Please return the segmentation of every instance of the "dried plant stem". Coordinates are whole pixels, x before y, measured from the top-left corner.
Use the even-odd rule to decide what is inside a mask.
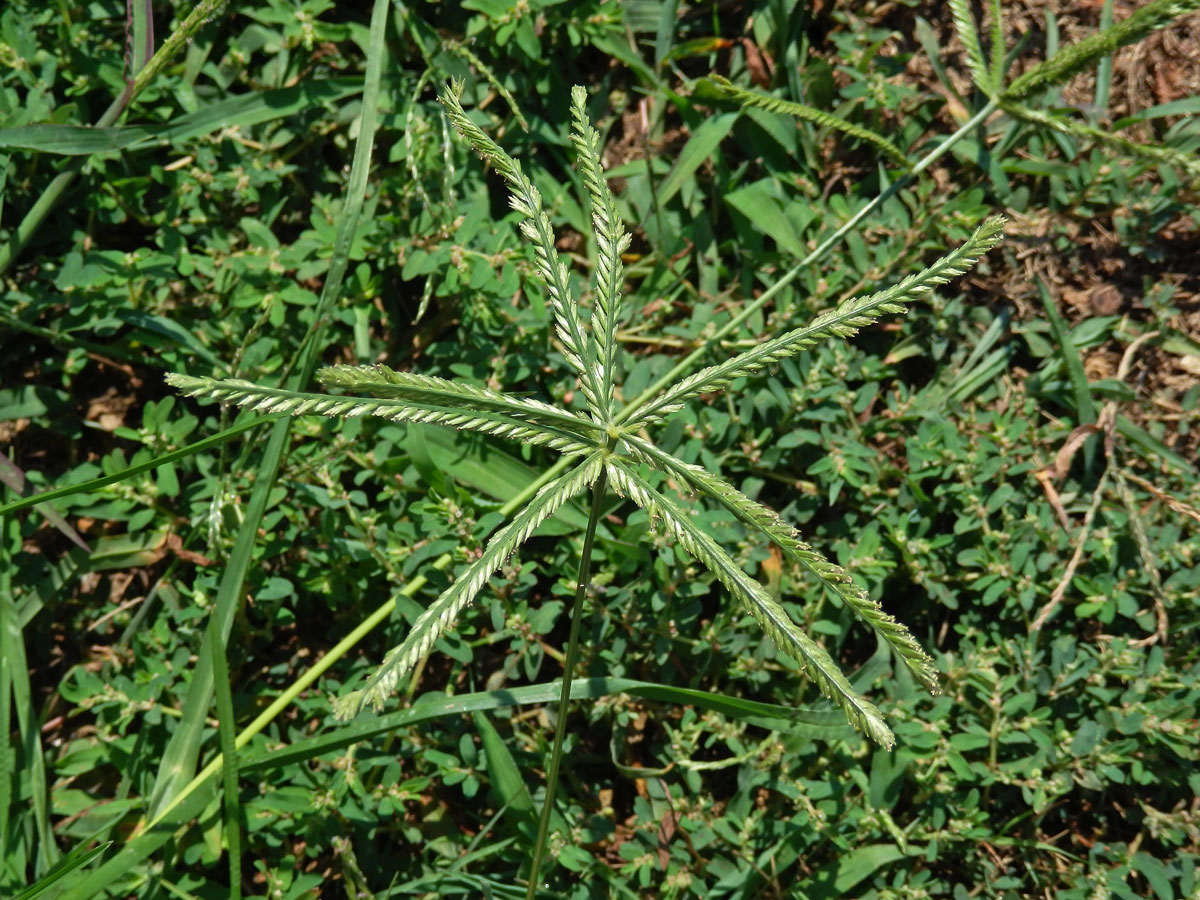
[[[1132,527],[1155,591],[1156,629],[1154,635],[1132,645],[1143,646],[1166,637],[1167,619],[1160,580],[1152,558],[1144,546],[1144,535],[1139,535],[1140,527],[1123,474],[1119,470],[1114,446],[1118,409],[1117,401],[1110,401],[1101,413],[1097,425],[1105,431],[1104,447],[1107,465],[1093,494],[1092,500],[1082,525],[1075,549],[1062,578],[1030,626],[1030,633],[1039,631],[1061,603],[1079,565],[1096,515],[1099,509],[1110,474],[1115,473],[1120,494],[1126,505]],[[1127,377],[1137,350],[1145,343],[1159,336],[1156,330],[1137,337],[1126,349],[1117,371],[1117,380],[1124,381]],[[1065,475],[1067,463],[1059,463],[1060,478]]]

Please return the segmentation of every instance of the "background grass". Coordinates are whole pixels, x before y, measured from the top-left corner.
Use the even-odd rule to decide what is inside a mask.
[[[852,573],[936,655],[946,690],[935,700],[914,689],[836,602],[722,515],[703,521],[882,702],[900,746],[879,752],[821,708],[791,662],[754,637],[723,593],[615,498],[600,530],[583,666],[590,680],[572,719],[551,895],[677,897],[1196,896],[1200,836],[1197,477],[1200,340],[1196,178],[1183,163],[1200,144],[1200,71],[1185,50],[1200,38],[1194,14],[1024,104],[1051,123],[1003,111],[988,118],[724,340],[729,351],[913,271],[994,211],[1012,218],[1007,245],[903,318],[809,353],[744,386],[741,400],[680,412],[662,443],[777,509]],[[767,289],[906,170],[874,139],[732,101],[709,76],[806,104],[888,139],[913,164],[985,104],[942,4],[677,6],[671,3],[383,4],[381,19],[323,2],[247,4],[213,14],[131,101],[121,130],[34,129],[101,122],[146,56],[126,51],[147,10],[113,2],[47,5],[16,0],[0,11],[0,239],[4,244],[0,423],[10,495],[86,481],[155,460],[243,421],[171,395],[164,372],[299,381],[311,363],[380,361],[571,403],[573,387],[498,180],[450,136],[434,94],[449,77],[468,77],[467,106],[535,178],[581,279],[593,258],[565,131],[570,85],[586,84],[634,246],[628,261],[625,393],[632,397]],[[0,629],[0,896],[40,879],[69,851],[112,839],[114,847],[51,888],[76,897],[246,896],[509,896],[526,869],[551,732],[548,718],[585,514],[571,505],[539,532],[411,682],[393,712],[336,726],[329,699],[368,672],[554,458],[426,428],[306,419],[249,428],[118,482],[3,516]],[[1080,3],[1055,16],[1007,3],[1001,29],[1017,72],[1096,31],[1101,10]],[[224,639],[230,709],[200,683]],[[224,789],[213,760],[237,731],[239,777]],[[1161,151],[1157,158],[1078,133],[1085,125]],[[337,659],[289,704],[286,700],[320,657]],[[153,10],[159,45],[178,27],[166,9]],[[980,49],[987,70],[996,36],[985,18]],[[27,234],[19,224],[42,201],[48,216]],[[79,170],[52,206],[52,183]],[[779,704],[813,711],[783,719]]]

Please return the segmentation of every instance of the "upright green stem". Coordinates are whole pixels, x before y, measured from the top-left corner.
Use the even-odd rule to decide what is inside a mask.
[[[572,681],[577,660],[584,601],[590,579],[591,557],[598,521],[607,486],[607,472],[603,470],[593,487],[591,508],[579,564],[577,587],[571,614],[571,623],[566,653],[551,757],[547,778],[546,795],[541,813],[527,889],[526,900],[535,900],[541,864],[545,851],[560,767]]]

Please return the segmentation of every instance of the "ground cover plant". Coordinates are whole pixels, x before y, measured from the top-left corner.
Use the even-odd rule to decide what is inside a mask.
[[[1198,26],[1183,3],[1058,11],[966,7],[680,9],[654,3],[396,8],[377,2],[370,22],[324,4],[266,4],[176,21],[117,4],[0,11],[6,359],[0,393],[10,491],[61,490],[5,506],[0,644],[0,895],[40,884],[59,896],[523,895],[545,806],[556,864],[544,872],[552,896],[1188,896],[1196,892],[1196,530],[1195,75],[1180,49]],[[161,379],[169,371],[306,393],[318,363],[353,380],[385,361],[399,386],[457,384],[477,403],[502,387],[606,443],[577,377],[594,333],[626,403],[706,365],[736,359],[828,312],[919,273],[995,212],[1009,216],[1006,242],[970,273],[845,342],[820,343],[737,381],[730,392],[701,395],[651,431],[622,434],[624,452],[652,436],[672,477],[646,484],[665,498],[706,470],[800,529],[855,581],[837,590],[728,510],[688,503],[672,535],[630,505],[563,502],[401,681],[389,711],[336,722],[330,701],[363,684],[430,605],[471,575],[507,522],[535,499],[556,452],[377,417],[332,421],[235,413],[178,399]],[[728,601],[728,588],[686,554],[689,539],[730,551],[724,574],[783,612],[879,703],[897,746],[873,748]],[[496,177],[456,141],[435,95],[450,78],[466,78],[460,126],[483,126],[533,180],[567,269],[555,298]],[[884,604],[932,654],[944,693],[932,700],[887,647],[851,621],[854,597]],[[573,83],[588,88],[575,132],[596,121],[598,163],[579,185],[561,123]],[[582,630],[571,712],[556,712],[572,621]],[[571,753],[555,804],[544,802],[557,725]],[[583,297],[577,336],[555,333],[563,296]],[[592,562],[584,616],[570,616],[582,558]],[[627,312],[604,321],[601,299],[621,291]]]

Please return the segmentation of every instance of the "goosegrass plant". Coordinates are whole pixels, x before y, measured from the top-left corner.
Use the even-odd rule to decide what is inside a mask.
[[[1068,798],[1071,777],[1082,779],[1090,786],[1110,783],[1114,766],[1130,770],[1134,779],[1146,779],[1147,772],[1137,769],[1144,755],[1145,744],[1135,750],[1130,741],[1116,738],[1135,728],[1133,714],[1116,720],[1116,731],[1106,737],[1105,729],[1112,727],[1104,712],[1084,714],[1072,707],[1073,701],[1064,688],[1082,677],[1089,685],[1100,684],[1096,689],[1115,697],[1121,690],[1121,703],[1139,703],[1139,690],[1148,695],[1160,685],[1163,692],[1175,691],[1177,694],[1167,694],[1154,706],[1154,717],[1176,730],[1169,733],[1164,730],[1164,738],[1181,759],[1190,751],[1186,732],[1189,698],[1195,695],[1182,692],[1195,682],[1192,674],[1176,678],[1169,665],[1163,667],[1161,654],[1151,655],[1147,664],[1122,651],[1120,647],[1100,648],[1095,653],[1082,649],[1077,653],[1065,638],[1051,642],[1048,638],[1042,657],[1022,660],[1017,652],[1010,658],[1002,653],[997,661],[979,638],[979,650],[974,659],[950,656],[948,664],[943,654],[941,661],[947,673],[948,696],[937,701],[933,713],[919,715],[936,722],[942,738],[950,742],[948,753],[940,745],[932,749],[929,725],[914,719],[913,700],[904,700],[897,711],[899,725],[893,725],[900,732],[902,744],[908,744],[893,758],[888,754],[877,754],[862,770],[853,772],[864,780],[870,772],[870,803],[866,811],[854,811],[850,816],[843,815],[847,808],[853,810],[854,802],[850,789],[830,782],[822,774],[805,782],[806,792],[829,791],[824,801],[819,801],[822,813],[849,823],[850,832],[841,829],[837,841],[854,840],[853,829],[859,826],[864,834],[870,834],[869,820],[874,818],[887,823],[888,810],[895,811],[893,796],[900,784],[911,785],[911,778],[906,783],[903,769],[922,760],[922,754],[935,754],[931,768],[937,791],[916,795],[934,812],[914,830],[905,826],[905,833],[898,832],[894,823],[889,826],[897,844],[902,849],[904,833],[909,841],[928,840],[930,848],[941,848],[941,853],[956,854],[962,848],[961,837],[969,820],[973,828],[988,828],[990,811],[975,793],[958,805],[959,796],[945,790],[950,774],[966,785],[975,780],[997,794],[1004,789],[1001,782],[994,784],[989,779],[1012,777],[1004,775],[1005,766],[1030,774],[1026,782],[1007,782],[1008,788],[1025,792],[1036,798],[1038,820],[1044,811]],[[222,697],[217,697],[223,753],[213,756],[198,777],[194,773],[198,750],[205,737],[202,724],[210,710],[205,697],[212,697],[212,688],[204,686],[204,678],[193,682],[195,698],[188,698],[185,720],[197,726],[192,729],[178,729],[163,756],[152,755],[146,744],[138,743],[133,759],[152,758],[157,765],[161,759],[158,775],[136,772],[121,788],[136,793],[150,794],[153,788],[154,804],[149,812],[139,809],[132,832],[127,832],[120,853],[85,880],[72,880],[67,894],[72,899],[91,896],[112,886],[115,878],[128,872],[153,872],[157,861],[147,865],[147,859],[156,849],[173,846],[169,842],[182,822],[198,819],[208,844],[212,845],[214,833],[208,812],[213,797],[217,796],[217,783],[222,780],[226,786],[256,776],[256,774],[274,771],[289,761],[304,761],[336,748],[343,748],[357,740],[367,741],[387,736],[403,728],[424,723],[424,727],[440,719],[451,719],[465,709],[499,709],[510,705],[543,704],[560,697],[564,689],[570,689],[570,697],[600,698],[622,690],[632,696],[662,699],[677,704],[693,704],[697,709],[717,709],[729,715],[745,717],[746,706],[739,707],[731,698],[697,692],[687,693],[683,688],[664,696],[661,686],[652,689],[627,679],[580,679],[571,684],[537,686],[504,691],[503,696],[472,694],[437,701],[427,697],[409,710],[373,718],[368,715],[338,727],[333,734],[293,742],[284,751],[265,751],[263,742],[253,748],[249,744],[273,720],[290,705],[303,717],[318,718],[325,714],[325,705],[303,695],[329,667],[374,628],[394,613],[395,600],[387,603],[335,647],[316,665],[303,674],[279,697],[244,727],[233,742],[233,753],[226,738],[230,730],[228,709],[222,711]],[[847,519],[854,524],[852,545],[844,539],[830,544],[847,569],[853,569],[873,582],[882,581],[894,552],[889,555],[889,541],[904,551],[900,554],[905,569],[915,582],[928,590],[928,596],[950,608],[976,588],[989,612],[995,609],[997,621],[1020,614],[1019,607],[1028,607],[1026,596],[1036,596],[1039,580],[1045,580],[1047,562],[1028,547],[1043,539],[1052,548],[1054,533],[1052,525],[1045,522],[1045,509],[1033,501],[1024,506],[1016,502],[1003,503],[998,497],[1012,495],[1012,487],[1005,482],[997,488],[989,481],[991,476],[964,474],[964,469],[993,472],[998,463],[1013,454],[1013,440],[1024,440],[1038,411],[1028,406],[1004,416],[997,416],[994,428],[999,437],[993,438],[990,431],[981,439],[979,435],[970,435],[979,450],[963,451],[963,442],[969,432],[963,427],[963,435],[937,419],[922,423],[918,438],[910,442],[909,456],[916,480],[929,494],[933,495],[930,472],[947,482],[939,507],[949,511],[956,521],[953,537],[929,532],[933,516],[927,516],[916,524],[899,509],[900,501],[878,513],[877,522]],[[35,846],[43,858],[27,863],[31,871],[50,872],[49,859],[55,854],[55,845],[68,835],[71,839],[85,840],[86,834],[75,827],[58,835],[57,840],[51,829],[51,814],[46,799],[49,790],[44,770],[39,774],[43,750],[37,743],[37,717],[32,693],[29,690],[16,649],[22,640],[21,629],[41,607],[30,602],[9,603],[8,599],[20,591],[19,585],[14,587],[11,573],[6,566],[0,611],[3,618],[0,638],[9,642],[0,657],[0,710],[5,732],[15,712],[22,742],[16,757],[22,767],[22,777],[30,775],[32,810],[9,815],[10,810],[19,810],[23,797],[0,796],[0,825],[8,825],[8,847]],[[746,349],[746,343],[730,344],[727,339],[748,322],[757,328],[757,320],[754,318],[770,301],[782,295],[782,286],[795,280],[797,273],[812,271],[812,264],[846,236],[857,239],[856,227],[870,212],[886,208],[883,196],[852,215],[838,211],[838,220],[849,219],[827,240],[806,256],[785,275],[772,281],[771,287],[754,300],[746,300],[743,313],[714,332],[698,332],[694,349],[654,386],[631,401],[614,391],[612,415],[618,419],[624,412],[653,401],[653,398],[691,374],[705,356],[724,340],[723,348]],[[647,441],[649,434],[626,431],[622,423],[616,424],[623,436],[612,447],[606,439],[607,429],[600,427],[590,411],[567,420],[573,429],[583,428],[583,431],[569,430],[567,435],[574,441],[582,435],[592,442],[582,453],[563,452],[561,461],[545,473],[544,483],[558,482],[569,466],[577,466],[589,453],[607,451],[621,468],[648,482],[652,488],[675,506],[670,510],[678,519],[680,503],[669,490],[670,482],[693,489],[692,482],[719,467],[672,472],[666,461],[660,458],[644,465],[637,452],[650,453],[638,440]],[[149,471],[168,472],[172,464],[207,451],[266,423],[271,417],[240,420],[234,427],[168,453],[151,452],[149,449],[141,453],[136,465],[123,469],[120,463],[109,465],[106,460],[106,477],[63,487],[52,495],[66,498],[92,494],[103,498],[107,493],[99,489],[104,485],[131,483]],[[236,628],[229,629],[247,578],[253,575],[255,553],[252,548],[259,542],[266,503],[252,503],[240,510],[245,515],[235,543],[246,550],[229,560],[222,560],[223,567],[228,567],[219,592],[215,596],[213,620],[222,623],[227,635],[236,635]],[[1121,615],[1134,616],[1139,604],[1123,578],[1114,572],[1106,606],[1105,594],[1111,582],[1098,580],[1084,612],[1099,607],[1101,615],[1115,604],[1121,609]],[[981,350],[979,371],[985,374],[948,385],[943,398],[921,397],[927,411],[945,409],[948,403],[959,403],[981,384],[995,378],[994,352],[983,359],[984,351]],[[206,343],[211,341],[205,336],[201,341],[176,331],[157,363],[179,369],[182,360],[202,359],[217,366],[216,360],[205,357]],[[112,684],[89,681],[80,675],[79,691],[62,689],[72,703],[89,703],[104,692],[126,691],[131,708],[147,695],[137,693],[137,685],[117,679]],[[996,108],[995,101],[985,91],[986,103],[964,128],[911,168],[918,175],[945,152],[965,143]],[[854,404],[856,413],[861,412],[858,395],[847,397],[845,387],[832,373],[815,382],[814,413],[825,413],[831,406]],[[848,852],[838,851],[839,864],[868,871],[896,859],[899,852],[892,848],[881,850],[881,845],[868,844]],[[1030,728],[1029,718],[1046,716],[1045,709],[1053,709],[1055,728],[1052,741],[1035,731],[1036,750],[1022,756],[1016,740]],[[827,497],[836,498],[846,485],[840,484],[841,466],[835,462],[835,454],[828,454],[823,462],[834,464],[802,475],[809,476]],[[895,476],[875,453],[870,460],[860,452],[856,459],[851,454],[860,480],[865,476],[872,483],[884,483]],[[772,850],[769,866],[784,869],[796,859],[797,848],[813,849],[814,845],[773,834],[770,840],[778,841],[778,853]],[[20,552],[20,532],[12,515],[13,510],[46,500],[49,495],[28,498],[6,505],[7,549],[11,556]],[[356,85],[335,87],[341,93],[311,90],[303,82],[299,85],[299,98],[287,101],[315,106],[330,96],[348,96],[362,89]],[[514,419],[514,427],[537,431],[545,437],[547,431],[564,425],[563,420],[556,420],[557,426],[539,420],[532,423],[507,407],[488,408],[489,418],[496,414]],[[238,828],[238,809],[262,811],[266,804],[256,805],[226,789],[225,828]],[[283,469],[271,467],[272,454],[268,454],[254,481],[255,497],[278,483]],[[677,190],[697,170],[716,143],[709,143],[703,155],[696,159],[697,153],[684,154],[690,170],[681,165],[679,172],[684,174],[671,178],[667,186]],[[339,235],[354,234],[353,206],[349,204],[328,214]],[[840,749],[822,757],[822,771],[838,768],[851,771],[860,761]],[[142,353],[129,350],[121,342],[108,347],[99,342],[88,347],[93,352],[111,353],[122,362],[136,362]],[[822,371],[834,373],[843,359],[835,354],[840,341],[818,346]],[[1167,833],[1180,835],[1179,841],[1186,840],[1188,822],[1159,801],[1164,822],[1170,819]],[[214,667],[222,650],[210,635],[219,629],[200,629],[204,641],[198,660],[212,659]],[[591,346],[596,337],[595,314],[581,309],[579,316],[585,347]],[[778,710],[760,707],[753,710],[759,719],[785,727],[796,722]],[[519,516],[528,503],[537,501],[519,494],[499,507],[504,516]],[[775,461],[783,472],[786,467],[786,451],[772,446],[762,455],[762,467],[770,467]],[[195,423],[185,427],[184,419],[173,421],[169,446],[181,446]],[[658,877],[652,865],[631,860],[626,865],[629,877]],[[28,132],[22,138],[33,149],[54,153],[45,134]],[[80,346],[70,332],[46,329],[40,336],[57,344],[68,340],[68,346]],[[438,573],[457,561],[448,553],[437,557],[427,572],[429,579],[436,581]],[[276,881],[276,871],[267,873],[273,890],[277,884],[296,894],[304,887],[306,875],[284,884]],[[114,129],[98,135],[107,141],[137,137],[146,141],[148,134]],[[357,154],[350,184],[357,189],[367,184],[365,167]],[[901,492],[901,500],[927,511],[930,507],[922,492],[914,486],[911,496]],[[413,596],[428,582],[419,574],[404,585],[400,599]],[[1182,554],[1187,547],[1183,544],[1178,547],[1163,532],[1156,545],[1161,552]],[[1098,532],[1091,541],[1092,551],[1102,560],[1111,541]],[[1143,871],[1154,872],[1147,860],[1156,860],[1145,852],[1131,855],[1128,866],[1140,866]],[[972,546],[970,529],[982,518],[985,537],[980,547]],[[1018,558],[1008,559],[1009,551],[1004,542],[1008,533],[1013,532],[1020,547]],[[667,519],[660,511],[657,520],[660,533],[671,533],[682,547],[686,538],[669,531]],[[445,292],[451,279],[430,278],[427,284],[436,287],[439,297],[449,296]],[[821,127],[831,127],[854,139],[854,132],[809,115],[808,120],[817,122]],[[949,319],[956,321],[972,311],[963,309],[961,303],[949,306]],[[349,252],[349,242],[339,240],[332,258],[344,260]],[[885,192],[886,197],[895,197],[901,186],[910,182],[911,174],[896,182]],[[371,128],[358,128],[358,147],[370,144]],[[1177,572],[1166,586],[1168,592],[1186,590]],[[731,818],[741,809],[750,823],[754,812],[749,804],[730,807]],[[284,97],[273,95],[262,98],[267,106],[277,112]],[[1071,745],[1071,755],[1055,757],[1054,741]],[[1021,602],[996,608],[997,598],[1003,598],[1011,591]],[[219,848],[223,840],[233,848],[233,836],[217,831],[216,846]],[[999,332],[990,327],[979,347],[986,348]],[[989,529],[987,514],[979,510],[991,509],[1000,529]],[[31,839],[25,827],[30,821],[36,822],[39,839]],[[610,458],[592,484],[592,492],[601,478],[608,478]],[[697,136],[710,140],[714,131],[703,126],[696,128]],[[86,157],[93,150],[77,143],[73,155]],[[180,127],[201,128],[203,123],[190,116]],[[23,858],[10,857],[15,871],[23,871],[26,864]],[[927,297],[940,317],[944,308],[936,297]],[[217,182],[222,189],[235,190],[235,179],[230,175],[227,183]],[[355,404],[398,398],[384,396],[359,399]],[[451,415],[462,415],[464,408],[461,405],[446,407]],[[379,59],[379,45],[372,40],[370,58]],[[496,14],[497,27],[509,29],[512,23],[501,23],[503,10]],[[751,399],[741,382],[732,385],[747,400]],[[512,808],[520,807],[520,791],[511,794]],[[775,527],[776,517],[766,518],[760,523],[769,529]],[[929,883],[919,880],[929,872],[917,871],[914,887]],[[373,104],[364,104],[361,121],[367,124],[369,110]],[[69,141],[81,141],[86,136],[82,133],[68,133]],[[483,402],[456,395],[456,404]],[[980,868],[977,883],[988,883],[985,869]],[[290,384],[298,389],[307,383],[303,378],[296,378]],[[828,882],[844,886],[847,883],[840,874]],[[161,404],[161,418],[169,418],[169,405]],[[686,413],[682,411],[664,425],[676,424]],[[372,39],[382,33],[382,26],[372,25]],[[1038,784],[1042,768],[1053,776]],[[1065,70],[1059,67],[1055,82],[1061,84]],[[885,561],[870,569],[872,555]],[[19,323],[31,333],[38,327],[27,322]],[[804,419],[805,410],[800,410],[801,422],[817,422],[820,418]],[[660,481],[665,467],[670,478],[666,486]],[[353,434],[356,421],[347,422],[346,433]],[[487,750],[490,767],[499,755]],[[455,878],[467,879],[471,873],[453,872]],[[657,850],[652,841],[646,853],[653,856]],[[663,59],[680,57],[667,49]],[[843,448],[830,443],[825,446],[840,453]],[[1157,736],[1149,738],[1152,748],[1159,746]],[[524,54],[528,40],[511,46],[519,46]],[[241,569],[243,574],[235,578],[229,570]],[[994,734],[979,735],[980,725]],[[153,430],[152,417],[147,414],[147,428]],[[736,846],[738,834],[725,839]],[[279,327],[273,312],[270,323],[273,328]],[[114,289],[121,287],[119,275],[114,279]],[[354,515],[354,507],[348,504],[346,515]],[[953,797],[955,802],[946,807],[945,797]],[[482,883],[469,882],[480,893]],[[230,873],[235,885],[239,877],[236,871]],[[4,844],[4,828],[0,828],[0,844]],[[552,802],[543,803],[543,810],[551,810]],[[1069,732],[1079,731],[1073,744]],[[527,32],[530,21],[518,24]],[[900,415],[911,415],[911,409],[898,411]],[[90,696],[81,686],[92,685]],[[989,718],[989,709],[1002,710]],[[484,726],[479,726],[479,733],[486,739]],[[711,505],[725,505],[718,497]],[[995,675],[990,666],[1007,675]],[[795,359],[782,359],[785,367]],[[177,415],[185,404],[176,404]],[[655,81],[654,90],[665,89]],[[248,95],[256,102],[260,99],[256,94]],[[249,450],[243,450],[243,466]],[[584,553],[581,563],[593,555]],[[434,888],[427,880],[423,889]],[[665,430],[655,432],[656,441]],[[611,375],[622,374],[619,366]],[[582,419],[587,427],[580,426],[576,420]],[[898,139],[896,142],[901,148],[907,145]],[[340,444],[331,441],[330,446],[336,449]],[[702,405],[691,400],[691,408]],[[1050,673],[1048,682],[1041,670]],[[575,578],[582,585],[587,578]],[[997,734],[1004,736],[1004,741],[997,741]],[[103,833],[112,833],[110,824]],[[336,294],[336,278],[331,289]],[[878,367],[864,371],[877,373]],[[1045,666],[1036,665],[1044,657]],[[999,515],[994,508],[1001,502]],[[1007,703],[1008,694],[1017,692]],[[570,504],[558,508],[562,513]],[[429,36],[414,27],[414,32]],[[761,773],[763,779],[770,777],[766,772]],[[762,860],[750,861],[763,866]],[[62,133],[54,139],[62,142]],[[79,275],[79,285],[83,284],[83,276]],[[655,500],[652,494],[642,498]],[[1030,853],[1038,848],[1027,846]],[[720,153],[713,158],[720,163]],[[661,803],[662,798],[655,798],[654,803]],[[762,528],[751,526],[761,534]],[[1136,686],[1125,690],[1122,685]],[[86,135],[94,141],[97,135]],[[867,143],[878,143],[862,137]],[[1056,699],[1057,691],[1065,692]],[[503,780],[493,775],[494,782]],[[1000,774],[996,773],[996,765],[1000,766]],[[1184,731],[1177,725],[1184,722]],[[1145,780],[1139,780],[1138,784],[1147,784]],[[1012,573],[1003,574],[1007,567]],[[985,370],[982,363],[992,367]],[[360,703],[364,696],[354,699]],[[1045,709],[1035,707],[1044,703]],[[1113,853],[1120,854],[1119,846]]]
[[[456,131],[504,178],[553,312],[557,340],[578,381],[587,413],[578,413],[517,395],[381,366],[329,366],[316,374],[323,385],[346,393],[327,395],[261,386],[243,381],[170,374],[167,382],[186,394],[271,414],[380,417],[391,421],[431,424],[511,439],[560,452],[567,461],[567,471],[551,480],[490,539],[477,560],[419,616],[403,643],[391,650],[364,686],[338,699],[336,713],[347,719],[369,705],[378,711],[519,546],[569,499],[590,488],[590,514],[582,545],[553,747],[527,894],[534,897],[551,818],[596,531],[608,486],[646,511],[657,528],[710,570],[778,648],[799,661],[820,692],[840,706],[848,721],[884,748],[895,741],[879,710],[856,690],[825,649],[792,620],[780,603],[724,550],[662,486],[663,479],[722,507],[778,546],[791,560],[807,569],[878,635],[919,683],[936,694],[937,676],[931,660],[909,633],[842,570],[800,539],[792,526],[715,474],[676,458],[654,444],[647,432],[696,397],[717,392],[825,340],[849,336],[963,273],[999,241],[1004,220],[996,216],[981,224],[961,247],[888,289],[847,300],[806,326],[766,339],[750,350],[622,403],[616,334],[622,320],[623,255],[630,242],[599,159],[599,136],[587,119],[587,91],[577,86],[572,93],[572,138],[592,212],[593,237],[599,250],[593,304],[586,309],[572,288],[539,194],[518,163],[468,117],[460,102],[462,84],[454,85],[441,97]]]

